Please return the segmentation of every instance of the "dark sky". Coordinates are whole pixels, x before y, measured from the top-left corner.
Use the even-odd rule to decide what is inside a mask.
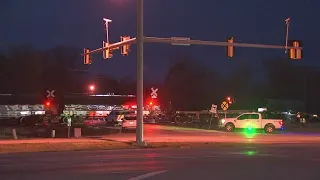
[[[315,0],[145,0],[145,35],[163,37],[189,37],[193,39],[225,41],[227,36],[234,36],[237,42],[274,44],[285,45],[285,25],[284,21],[287,17],[291,17],[290,38],[303,40],[304,46],[304,59],[298,63],[313,66],[320,66],[317,56],[320,38],[318,34],[320,27],[318,19],[320,14],[320,0]],[[102,18],[105,17],[114,20],[110,25],[110,35],[111,41],[119,41],[121,35],[135,36],[136,28],[136,0],[0,0],[0,46],[5,47],[12,45],[29,44],[36,48],[50,48],[58,45],[75,46],[81,48],[87,47],[92,49],[100,47],[105,37],[105,33]],[[282,50],[267,49],[237,48],[233,59],[226,59],[224,47],[215,47],[193,46],[189,47],[173,46],[166,44],[146,44],[145,49],[145,78],[150,81],[162,81],[169,66],[173,63],[172,59],[176,55],[187,53],[192,55],[194,59],[211,68],[225,74],[239,63],[245,62],[250,63],[257,76],[261,76],[261,60],[278,56],[286,56]],[[129,57],[122,57],[118,51],[111,60],[102,60],[102,53],[94,56],[94,62],[89,69],[93,73],[103,73],[119,77],[135,77],[136,68],[135,63],[136,55],[134,46]],[[80,63],[83,57],[79,56]]]

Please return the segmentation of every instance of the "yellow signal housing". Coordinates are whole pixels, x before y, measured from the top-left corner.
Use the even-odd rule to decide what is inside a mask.
[[[130,44],[125,44],[127,45],[123,45],[121,48],[121,53],[123,56],[127,56],[129,54],[130,50]],[[121,36],[120,38],[121,42],[125,41],[130,40],[130,36]]]
[[[109,59],[113,57],[112,50],[110,48],[106,48],[108,49],[103,50],[103,58],[105,59]],[[103,48],[105,48],[109,46],[109,43],[108,43],[104,41],[103,42]]]
[[[227,48],[227,57],[232,58],[234,55],[234,46],[232,45],[228,45]],[[235,38],[231,37],[229,38],[228,38],[227,42],[230,43],[234,43],[234,39]]]
[[[90,53],[90,50],[86,48],[85,47],[83,53],[84,51],[84,56],[83,54],[84,58],[84,64],[87,65],[91,64],[92,62],[91,57],[89,53]]]
[[[303,56],[302,51],[302,49],[290,49],[288,54],[290,59],[297,60],[301,60]],[[294,40],[289,43],[292,47],[296,48],[300,48],[301,46],[301,41],[295,40]]]

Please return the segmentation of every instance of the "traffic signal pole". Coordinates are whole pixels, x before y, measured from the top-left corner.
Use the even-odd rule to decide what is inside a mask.
[[[143,78],[143,52],[144,48],[143,22],[143,0],[137,0],[137,34],[136,38],[137,48],[137,119],[136,138],[136,142],[138,146],[144,146],[145,142],[144,143],[143,132]]]

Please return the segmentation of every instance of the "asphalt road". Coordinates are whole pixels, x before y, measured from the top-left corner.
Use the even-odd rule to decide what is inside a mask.
[[[190,128],[184,128],[171,126],[153,125],[144,125],[144,139],[148,142],[217,142],[226,143],[224,142],[233,143],[265,143],[269,144],[276,143],[320,143],[320,133],[281,133],[269,134],[258,132],[249,133],[245,132],[230,133],[221,131],[209,130],[196,129]],[[113,134],[105,136],[99,136],[103,139],[106,139],[116,141],[135,141],[135,133],[121,133],[119,134]]]
[[[305,143],[320,144],[320,133],[282,133],[269,134],[258,132],[251,133],[247,133],[241,132],[231,133],[220,131],[212,130],[208,130],[189,128],[184,128],[172,126],[157,125],[153,125],[145,124],[144,127],[144,140],[147,142],[207,142],[230,143],[243,143],[270,144]],[[0,144],[29,143],[61,142],[92,141],[101,139],[105,140],[114,141],[131,142],[135,141],[136,136],[134,131],[127,133],[120,133],[103,135],[93,136],[88,136],[84,138],[77,139],[59,138],[32,139],[12,140],[1,140]]]
[[[320,162],[320,145],[306,145],[302,144],[290,145],[274,145],[270,146],[254,145],[247,145],[232,147],[218,147],[207,149],[146,149],[124,150],[115,150],[80,152],[58,152],[36,153],[12,154],[4,154],[0,155],[0,180],[67,180],[71,179],[80,180],[138,180],[142,179],[159,180],[179,179],[184,180],[192,180],[196,179],[207,180],[232,180],[262,180],[267,179],[296,180],[318,180],[320,176],[319,166]]]

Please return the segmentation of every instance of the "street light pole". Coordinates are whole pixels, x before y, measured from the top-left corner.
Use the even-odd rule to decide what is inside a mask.
[[[109,46],[109,23],[113,22],[112,21],[112,20],[104,18],[103,19],[105,22],[106,36],[106,41],[108,44]]]
[[[290,17],[285,20],[286,24],[286,36],[285,49],[285,53],[289,52],[288,51],[288,39],[289,31]]]
[[[144,144],[143,131],[143,45],[144,41],[143,28],[143,0],[137,0],[137,33],[136,37],[137,49],[137,124],[136,137],[136,141],[137,145],[142,145]]]

